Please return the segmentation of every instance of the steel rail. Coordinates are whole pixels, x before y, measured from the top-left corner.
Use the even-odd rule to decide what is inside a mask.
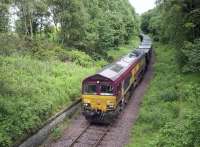
[[[81,132],[73,141],[68,147],[73,147],[77,142],[78,144],[78,140],[82,137],[83,137],[84,134],[88,132],[86,131],[89,130],[92,125],[89,124],[86,128],[85,126],[85,129],[82,131]],[[103,139],[109,131],[111,129],[107,128],[104,130],[103,129],[103,133],[99,136],[101,137],[98,137],[97,141],[93,143],[95,144],[92,145],[92,147],[96,147],[100,145],[100,144],[103,140]]]
[[[69,147],[73,147],[77,142],[83,135],[88,129],[90,126],[90,125],[91,124],[87,125],[87,127],[80,133],[78,137],[75,138],[77,139],[74,139],[72,143],[69,145]]]
[[[108,127],[106,130],[96,143],[92,146],[94,147],[98,147],[101,143],[102,142],[104,137],[106,136],[110,129]]]

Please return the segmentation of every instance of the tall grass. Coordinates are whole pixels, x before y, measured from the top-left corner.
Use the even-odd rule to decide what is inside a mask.
[[[42,122],[52,115],[55,112],[61,109],[80,96],[81,81],[85,77],[95,72],[95,67],[85,68],[71,62],[65,63],[58,61],[41,61],[33,59],[29,57],[4,57],[0,56],[0,139],[0,147],[9,146],[18,139],[26,133],[31,132],[39,126],[40,126]]]
[[[28,134],[36,130],[46,120],[55,113],[67,106],[73,101],[80,96],[81,82],[85,77],[95,73],[95,71],[108,63],[104,59],[95,61],[89,56],[83,52],[71,49],[64,49],[61,47],[51,43],[41,41],[38,41],[15,47],[21,43],[7,45],[6,42],[0,49],[0,88],[0,147],[8,147]],[[130,43],[119,49],[119,51],[110,51],[109,55],[115,57],[115,59],[131,51],[138,42],[138,38],[134,38]],[[3,46],[6,46],[5,50]]]
[[[131,147],[188,147],[193,146],[195,147],[200,146],[200,131],[199,126],[195,125],[200,121],[200,114],[199,110],[200,102],[200,90],[199,79],[200,75],[198,74],[185,75],[180,72],[176,62],[174,50],[172,47],[165,45],[160,44],[156,44],[155,48],[156,54],[156,63],[154,66],[154,77],[151,83],[140,110],[139,118],[133,128],[131,141],[128,146]]]

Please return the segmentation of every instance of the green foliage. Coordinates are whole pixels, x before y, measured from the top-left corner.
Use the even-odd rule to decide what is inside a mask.
[[[181,147],[198,147],[200,144],[200,124],[199,126],[200,120],[200,113],[198,109],[195,113],[188,114],[185,119],[171,122],[167,123],[160,131],[160,133],[157,139],[153,144],[158,147],[168,147],[172,146]]]
[[[42,123],[56,112],[66,106],[80,95],[80,88],[82,79],[87,76],[95,72],[95,71],[108,63],[104,60],[99,60],[95,61],[84,52],[73,49],[65,49],[55,43],[49,42],[46,40],[33,40],[25,38],[20,39],[18,35],[6,35],[2,34],[1,42],[0,71],[0,142],[0,146],[11,146],[15,141],[20,140],[24,136],[35,131]],[[115,59],[125,54],[138,44],[138,38],[133,38],[130,43],[125,46],[121,46],[117,57]],[[116,56],[116,52],[109,52],[109,55],[113,57]],[[59,136],[59,131],[55,130],[55,137]]]
[[[186,62],[185,60],[186,65],[184,65],[183,70],[185,72],[189,72],[187,71],[194,72],[200,72],[200,39],[196,39],[194,42],[194,43],[189,42],[185,42],[184,46],[183,51],[184,54],[186,59],[185,58]]]
[[[60,13],[56,14],[59,16],[61,25],[61,35],[62,43],[68,44],[66,45],[70,47],[80,48],[84,42],[83,43],[86,34],[86,30],[87,14],[85,11],[85,9],[82,1],[76,0],[70,0],[68,1],[59,1],[61,2],[57,5],[60,9]]]
[[[179,147],[188,147],[192,146],[196,147],[200,145],[199,139],[200,137],[200,131],[199,126],[200,116],[199,109],[200,103],[199,74],[195,75],[184,75],[179,72],[177,64],[175,58],[175,50],[170,46],[159,44],[155,44],[156,56],[156,62],[154,66],[155,71],[154,74],[154,78],[151,83],[149,87],[150,87],[144,99],[140,112],[139,117],[133,129],[133,137],[131,143],[127,146],[134,147],[156,147],[172,147],[170,146]]]
[[[85,54],[85,52],[78,51],[72,50],[73,51],[65,52],[68,54],[69,60],[75,63],[84,67],[90,67],[94,65],[94,60],[92,60],[92,59],[89,55]]]
[[[0,146],[5,147],[12,146],[16,141],[20,141],[25,136],[34,132],[42,123],[56,112],[70,104],[70,102],[80,96],[80,88],[82,79],[87,76],[93,73],[98,69],[130,51],[138,41],[136,38],[132,39],[133,36],[138,34],[139,29],[138,24],[138,17],[128,1],[129,0],[86,0],[82,1],[78,0],[69,0],[65,1],[59,0],[1,0],[0,5]],[[15,23],[15,28],[9,27],[9,18],[16,18],[16,14],[18,19]],[[55,130],[55,137],[59,136],[59,130]],[[9,14],[12,7],[13,14]],[[120,48],[115,50],[112,48]]]
[[[179,97],[177,93],[177,89],[172,88],[168,88],[168,89],[163,90],[160,96],[164,101],[169,101],[169,102],[173,101],[177,101]]]
[[[52,130],[52,136],[54,140],[58,140],[61,136],[62,134],[60,128],[56,128]]]
[[[48,10],[47,0],[35,0],[31,1],[27,0],[17,0],[12,3],[12,4],[19,9],[17,15],[19,18],[16,22],[16,30],[15,30],[19,35],[24,36],[22,35],[28,36],[32,39],[38,33],[40,33],[41,34],[44,29],[45,31],[47,27],[50,27],[50,21],[48,21],[49,17],[50,17],[50,13]]]
[[[134,36],[135,37],[132,37],[128,43],[128,44],[121,46],[117,47],[119,48],[113,48],[115,49],[112,48],[107,51],[108,56],[110,56],[114,61],[125,55],[126,55],[132,51],[134,49],[138,47],[139,43],[139,38]]]
[[[50,6],[55,13],[54,17],[58,18],[58,22],[61,24],[60,41],[67,46],[72,48],[76,48],[86,52],[90,55],[96,59],[96,56],[100,56],[106,59],[106,55],[105,49],[112,47],[118,47],[118,46],[128,42],[132,35],[138,33],[138,21],[135,13],[133,9],[130,5],[128,1],[120,0],[104,0],[100,1],[96,0],[84,0],[86,1],[71,0],[66,2],[64,1],[59,1],[49,0]]]
[[[84,77],[92,73],[97,69],[93,68],[84,68],[75,64],[69,62],[65,63],[62,63],[58,61],[41,61],[33,59],[29,57],[4,57],[0,56],[0,137],[0,146],[4,147],[11,146],[13,142],[19,139],[24,135],[32,132],[38,127],[48,118],[55,112],[65,107],[72,101],[80,96],[80,92],[81,82]]]
[[[36,39],[32,40],[25,38],[20,39],[18,35],[6,34],[0,34],[0,55],[6,56],[17,55],[22,55],[26,56],[26,55],[30,56],[30,55],[34,58],[45,61],[54,60],[59,60],[63,62],[73,62],[84,67],[90,67],[94,65],[97,65],[97,67],[101,67],[107,64],[106,60],[101,59],[97,61],[96,61],[87,54],[85,52],[74,49],[70,49],[68,48],[66,49],[56,43],[50,42],[48,40],[44,39],[40,40]]]
[[[196,0],[192,1],[186,0],[179,1],[181,0],[158,0],[156,8],[147,12],[143,14],[142,19],[141,28],[144,32],[149,33],[153,35],[154,40],[158,41],[159,40],[165,43],[169,43],[174,45],[176,50],[177,61],[184,72],[199,72],[199,61],[200,63],[199,54],[200,49],[198,45],[198,39],[200,36],[200,9],[200,2]]]
[[[141,18],[141,30],[145,33],[151,33],[153,35],[153,39],[156,41],[158,41],[160,36],[160,31],[162,22],[161,21],[161,16],[158,14],[160,13],[158,9],[151,9],[153,10],[149,10],[149,11],[144,13]]]
[[[106,52],[108,48],[118,47],[123,44],[128,43],[132,36],[138,34],[139,28],[138,24],[139,24],[138,18],[134,10],[131,6],[128,0],[104,0],[100,1],[96,0],[87,0],[83,1],[75,0],[62,1],[54,0],[35,0],[31,1],[27,0],[18,0],[14,1],[10,0],[3,0],[0,4],[1,19],[0,20],[0,32],[8,32],[12,27],[8,26],[9,16],[9,7],[13,9],[12,11],[13,13],[11,18],[16,18],[16,14],[18,18],[15,22],[15,26],[16,27],[12,28],[13,34],[23,40],[29,40],[31,45],[37,42],[36,47],[43,39],[48,41],[55,42],[67,48],[74,48],[85,52],[93,58],[93,59],[98,60],[103,58],[105,60],[110,61],[110,59]],[[45,54],[51,54],[51,52],[45,53],[42,51],[43,56],[48,56]]]
[[[20,42],[20,38],[17,36],[5,33],[0,33],[0,55],[7,56],[17,53],[16,52],[19,44],[18,43]]]
[[[8,23],[9,25],[9,12],[8,8],[9,10],[10,1],[8,0],[1,0],[0,3],[0,33],[4,32],[3,33],[7,32],[9,28]]]

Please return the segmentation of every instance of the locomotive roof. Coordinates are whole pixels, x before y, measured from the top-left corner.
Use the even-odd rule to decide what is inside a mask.
[[[142,37],[143,35],[143,40],[151,40],[151,39],[148,35],[144,35],[143,33]]]
[[[148,36],[144,35],[143,36],[143,40],[139,46],[137,50],[141,51],[145,53],[148,53],[152,47],[152,42],[150,38]]]
[[[141,42],[141,44],[152,44],[152,42],[150,41],[143,40],[145,41]]]
[[[125,56],[119,60],[109,66],[105,67],[104,69],[97,73],[97,74],[107,78],[113,81],[114,81],[120,77],[128,68],[136,62],[137,62],[138,59],[142,57],[141,56],[145,53],[143,52],[138,51],[134,51],[129,54]]]
[[[151,48],[151,44],[143,44],[139,46],[139,49],[150,49]]]
[[[101,70],[94,75],[87,78],[85,80],[89,79],[90,80],[102,78],[104,78],[108,80],[114,81],[114,82],[120,78],[129,68],[141,58],[144,54],[149,52],[152,46],[152,42],[149,36],[145,35],[141,35],[143,36],[143,42],[142,40],[140,47],[136,49],[132,51],[132,52],[125,56],[113,63],[107,66],[106,66]]]
[[[151,50],[149,49],[148,49],[139,48],[135,50],[138,51],[145,53],[145,54],[149,52]]]

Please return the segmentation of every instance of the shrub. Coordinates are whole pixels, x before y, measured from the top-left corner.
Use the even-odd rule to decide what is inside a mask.
[[[37,59],[45,61],[49,60],[53,60],[57,59],[61,61],[66,62],[68,61],[73,62],[84,67],[89,67],[94,66],[95,62],[89,55],[84,52],[73,49],[69,49],[69,48],[66,49],[59,45],[53,42],[49,42],[48,40],[44,39],[38,40],[40,39],[35,39],[25,38],[19,39],[19,37],[15,35],[14,35],[0,34],[0,55],[9,56],[14,54],[23,55],[27,55]],[[100,65],[99,66],[105,65],[106,64],[104,60],[100,57],[99,63]]]
[[[176,89],[172,88],[168,88],[166,89],[163,91],[162,91],[160,95],[161,99],[167,102],[168,100],[170,102],[178,100],[179,97]]]
[[[193,84],[186,84],[183,86],[182,87],[182,92],[181,90],[182,98],[187,102],[193,104],[197,107],[199,107],[200,105],[200,86],[199,84],[195,84],[191,83]]]
[[[11,55],[15,53],[16,53],[17,49],[16,47],[20,41],[20,38],[18,36],[10,34],[2,33],[0,33],[0,55],[7,56]]]
[[[196,110],[198,111],[196,113],[192,113],[187,115],[187,119],[180,121],[173,121],[168,123],[160,130],[160,134],[158,138],[154,143],[156,143],[153,145],[160,147],[169,147],[173,146],[180,147],[190,147],[188,146],[194,147],[198,147],[200,144],[200,124],[199,126],[200,120],[200,111]]]
[[[84,52],[73,50],[72,51],[68,51],[67,54],[69,58],[69,60],[75,63],[84,67],[90,67],[94,65],[94,62],[91,57]]]
[[[185,56],[186,60],[186,65],[183,66],[183,72],[200,72],[200,39],[196,39],[194,42],[194,43],[189,42],[185,42],[183,50],[183,52]]]
[[[72,63],[63,63],[59,61],[42,61],[30,58],[31,57],[21,57],[17,56],[5,57],[0,56],[0,147],[6,147],[11,146],[15,141],[20,139],[25,134],[33,132],[37,128],[48,118],[54,113],[70,104],[70,102],[74,100],[80,96],[81,80],[86,76],[93,73],[96,69],[94,67],[86,68],[80,66]]]
[[[170,47],[157,45],[156,50],[157,57],[155,65],[154,79],[151,82],[150,87],[144,99],[140,112],[139,118],[134,128],[134,138],[132,146],[159,147],[198,147],[200,144],[200,128],[199,130],[200,116],[199,110],[200,102],[200,95],[199,74],[183,74],[178,70],[177,65],[174,59],[175,55],[172,48]]]

